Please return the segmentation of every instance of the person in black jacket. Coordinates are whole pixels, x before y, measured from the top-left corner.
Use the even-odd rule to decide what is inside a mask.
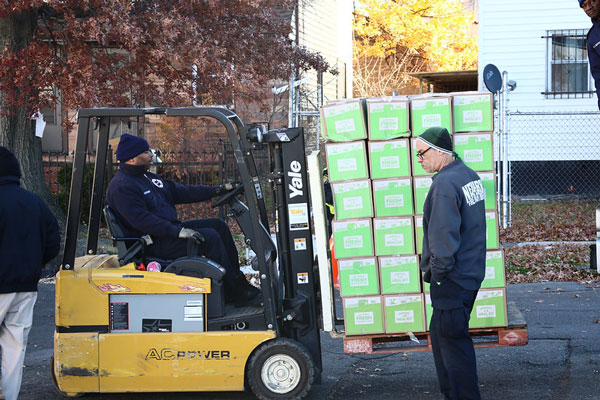
[[[430,326],[431,344],[440,388],[446,399],[480,399],[474,348],[468,329],[470,316],[477,294],[485,275],[486,240],[485,210],[484,205],[485,193],[479,176],[462,162],[453,151],[452,141],[447,129],[435,127],[427,130],[419,136],[416,142],[418,161],[427,173],[438,173],[432,177],[433,181],[424,203],[423,230],[424,235],[420,265],[425,281],[430,283],[430,293],[433,310]]]
[[[58,254],[60,246],[60,234],[57,220],[42,199],[36,195],[20,187],[21,174],[19,164],[14,155],[6,147],[0,147],[0,346],[2,350],[2,375],[1,382],[4,399],[16,400],[20,390],[24,357],[29,333],[32,325],[33,310],[37,297],[37,287],[42,268]]]
[[[600,0],[579,0],[580,6],[592,21],[592,26],[587,35],[587,50],[591,73],[594,80],[596,90],[599,110],[600,108]]]
[[[149,234],[153,242],[146,250],[146,255],[167,259],[173,259],[187,255],[187,238],[205,239],[205,256],[218,263],[226,269],[224,280],[226,300],[237,305],[257,304],[261,299],[261,291],[249,284],[240,270],[237,250],[228,226],[221,218],[213,218],[181,222],[178,218],[175,204],[181,204],[205,201],[231,190],[231,184],[217,187],[205,186],[185,186],[148,172],[152,162],[152,153],[146,140],[129,134],[122,134],[116,153],[117,159],[120,163],[118,171],[109,184],[106,197],[109,205],[120,222],[126,236],[137,237]]]

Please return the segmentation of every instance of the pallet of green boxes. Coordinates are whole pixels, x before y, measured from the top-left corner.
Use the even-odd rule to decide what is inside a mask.
[[[455,151],[481,178],[486,194],[486,274],[471,314],[470,327],[475,335],[486,327],[486,334],[498,334],[498,345],[503,345],[500,336],[510,337],[508,327],[504,254],[500,247],[493,151],[493,98],[491,94],[479,92],[461,92],[448,94],[430,94],[408,98],[400,96],[365,99],[350,99],[328,104],[321,109],[321,125],[326,139],[325,152],[333,194],[335,217],[332,227],[336,258],[338,262],[345,329],[344,350],[349,353],[373,352],[373,345],[395,339],[402,341],[408,338],[428,340],[428,327],[432,312],[428,284],[422,280],[419,268],[423,237],[423,206],[432,181],[432,175],[423,170],[416,157],[416,137],[430,126],[445,126],[452,135]],[[419,349],[430,350],[427,344],[414,346],[415,351]],[[526,343],[526,327],[524,341],[519,330],[520,344]]]

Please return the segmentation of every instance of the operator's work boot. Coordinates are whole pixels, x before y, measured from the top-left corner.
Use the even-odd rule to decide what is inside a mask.
[[[233,302],[234,306],[238,307],[249,306],[257,306],[261,304],[263,299],[261,290],[247,283],[241,286],[243,287],[236,288],[235,293],[232,297]]]

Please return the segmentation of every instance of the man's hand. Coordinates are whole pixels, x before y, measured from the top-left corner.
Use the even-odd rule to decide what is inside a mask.
[[[182,228],[180,232],[179,233],[179,238],[188,239],[194,239],[197,243],[201,243],[204,242],[204,237],[198,232],[192,229],[188,228]]]
[[[231,191],[235,188],[235,185],[231,183],[225,183],[223,184],[218,186],[217,189],[217,195],[222,195]]]

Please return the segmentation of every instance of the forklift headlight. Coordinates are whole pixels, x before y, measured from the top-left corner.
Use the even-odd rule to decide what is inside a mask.
[[[264,125],[258,124],[253,124],[248,127],[247,136],[246,134],[248,142],[253,142],[262,143],[263,141],[263,136],[266,131],[266,129]]]

